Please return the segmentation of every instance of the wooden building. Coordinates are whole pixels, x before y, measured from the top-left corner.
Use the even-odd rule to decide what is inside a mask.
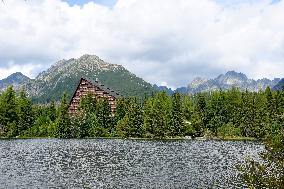
[[[81,97],[85,96],[90,93],[93,94],[93,98],[96,98],[97,100],[101,98],[107,98],[109,102],[112,114],[114,114],[116,109],[116,102],[118,97],[120,97],[120,95],[112,90],[99,83],[98,81],[92,81],[88,79],[81,78],[76,90],[70,102],[69,109],[69,113],[71,113],[72,114],[77,112],[80,102]]]

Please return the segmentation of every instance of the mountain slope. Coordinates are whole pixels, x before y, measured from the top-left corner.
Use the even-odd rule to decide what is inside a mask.
[[[146,95],[151,95],[154,90],[151,85],[140,78],[131,73],[120,65],[106,63],[98,57],[94,55],[84,55],[77,59],[62,60],[58,62],[46,71],[39,74],[36,78],[25,85],[25,87],[35,102],[44,103],[49,101],[53,99],[55,100],[59,100],[65,90],[70,97],[75,90],[79,81],[81,77],[86,78],[93,80],[98,80],[99,82],[112,89],[124,96],[137,96],[142,97]]]
[[[280,80],[273,88],[273,90],[282,90],[284,86],[284,78]]]
[[[6,78],[2,80],[0,80],[0,91],[1,91],[5,90],[8,86],[13,85],[14,88],[16,89],[20,88],[21,85],[31,80],[30,79],[30,78],[24,75],[20,72],[17,72],[12,74]]]

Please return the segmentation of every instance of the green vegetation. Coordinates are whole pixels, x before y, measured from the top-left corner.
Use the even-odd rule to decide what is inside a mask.
[[[280,118],[284,113],[284,91],[271,91],[269,87],[264,91],[255,92],[241,91],[237,89],[233,89],[228,91],[219,91],[204,93],[200,93],[191,96],[175,93],[170,97],[164,92],[157,93],[143,100],[132,97],[119,99],[117,103],[117,110],[115,115],[111,115],[110,108],[107,99],[94,100],[90,94],[81,99],[79,110],[76,115],[69,115],[68,110],[68,96],[65,92],[60,102],[57,106],[54,101],[45,105],[41,105],[33,104],[23,90],[17,96],[12,87],[9,87],[0,97],[0,124],[2,128],[1,137],[46,137],[69,138],[102,137],[151,138],[178,138],[187,136],[211,138],[221,138],[225,139],[232,138],[236,139],[246,137],[265,139],[272,134],[281,122]]]
[[[274,122],[272,126],[272,130],[269,135],[266,139],[265,145],[267,150],[261,154],[261,160],[255,160],[251,158],[247,159],[246,162],[238,167],[241,172],[240,176],[245,184],[250,188],[284,188],[284,129],[283,124],[284,118],[282,115],[278,121]]]

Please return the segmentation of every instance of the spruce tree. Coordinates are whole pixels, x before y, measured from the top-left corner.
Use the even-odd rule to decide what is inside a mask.
[[[126,113],[127,109],[127,102],[125,98],[119,98],[117,101],[116,107],[115,120],[115,124],[117,124],[119,120],[123,119]]]
[[[182,106],[181,95],[178,93],[174,93],[172,96],[172,115],[171,132],[171,136],[182,136],[184,133],[185,128],[184,125],[183,115]]]
[[[205,127],[205,125],[207,125],[205,117],[206,106],[206,102],[205,98],[204,93],[198,93],[196,97],[197,99],[197,101],[195,105],[194,110],[196,111],[196,115],[194,115],[195,119],[195,120],[199,120],[195,122],[199,124],[198,125],[197,127],[199,131],[197,132],[201,133],[201,131],[203,131]]]
[[[186,95],[183,97],[182,106],[182,113],[184,117],[185,120],[190,121],[192,117],[194,110],[193,104],[191,99],[190,96]]]
[[[154,130],[155,124],[154,126],[155,121],[155,117],[154,102],[154,97],[149,97],[145,102],[143,108],[143,136],[149,138],[153,138],[154,136]]]
[[[254,137],[255,135],[254,129],[255,121],[254,123],[255,115],[255,95],[252,95],[254,94],[247,91],[242,94],[242,116],[240,128],[241,130],[242,136],[249,137]]]
[[[56,107],[55,102],[54,100],[50,100],[52,101],[48,104],[46,110],[47,108],[47,112],[46,113],[48,117],[49,117],[52,122],[54,122],[56,120],[57,116],[57,111]]]
[[[146,128],[146,133],[150,133],[151,136],[157,138],[161,138],[166,137],[171,135],[172,114],[172,110],[171,99],[169,98],[165,92],[160,92],[155,95],[152,99],[147,102],[146,102],[144,118],[144,128]]]
[[[275,107],[275,103],[273,95],[271,90],[270,87],[267,87],[265,91],[266,100],[266,104],[267,112],[269,120],[267,121],[272,122],[276,113]]]
[[[32,127],[34,122],[34,114],[32,105],[32,101],[28,98],[24,90],[21,91],[17,101],[18,106],[17,110],[18,116],[17,133],[18,134],[19,134],[25,130],[26,130]]]
[[[17,111],[16,96],[15,91],[14,91],[12,86],[11,86],[7,88],[7,90],[1,95],[0,106],[0,124],[5,127],[5,130],[8,131],[10,136],[16,136],[17,132],[16,123],[17,125],[18,120]]]
[[[58,117],[56,121],[56,130],[57,128],[56,136],[59,138],[70,138],[71,136],[71,128],[70,130],[71,123],[68,110],[69,106],[68,102],[67,101],[67,93],[64,93],[62,97],[60,105],[58,111]]]
[[[142,126],[143,122],[142,109],[139,103],[138,102],[137,98],[133,97],[130,97],[127,101],[127,106],[126,113],[124,117],[118,121],[116,128],[117,128],[117,132],[120,137],[141,137],[143,133]]]
[[[110,131],[113,125],[112,124],[111,111],[109,103],[107,99],[105,98],[101,98],[103,99],[99,99],[97,105],[96,109],[96,113],[98,121],[98,124],[104,129],[108,131]]]

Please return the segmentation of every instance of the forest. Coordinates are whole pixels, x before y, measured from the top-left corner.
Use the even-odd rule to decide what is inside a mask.
[[[80,100],[79,112],[75,115],[68,114],[69,98],[64,93],[60,103],[52,102],[48,104],[33,104],[31,100],[24,91],[17,93],[10,87],[0,95],[0,122],[1,128],[0,133],[2,137],[45,137],[68,138],[105,137],[140,138],[181,138],[185,136],[211,138],[209,137],[227,138],[250,137],[259,139],[263,139],[271,133],[277,131],[283,127],[284,111],[284,91],[272,91],[269,87],[264,91],[255,92],[241,91],[235,88],[227,91],[219,91],[200,93],[193,95],[182,95],[178,93],[169,96],[164,92],[160,92],[143,99],[139,99],[134,97],[118,99],[117,108],[115,115],[111,115],[110,108],[106,99],[95,100],[90,93]]]
[[[244,164],[238,166],[240,176],[245,183],[252,188],[283,188],[284,184],[284,91],[272,91],[269,87],[264,91],[252,92],[244,91],[234,88],[227,91],[219,91],[200,93],[193,95],[182,95],[178,93],[169,96],[164,92],[158,92],[147,98],[139,99],[134,97],[126,98],[120,98],[117,102],[116,114],[112,115],[107,99],[96,100],[90,93],[81,99],[78,113],[72,115],[68,112],[69,102],[66,93],[62,96],[61,102],[52,102],[48,104],[34,104],[24,91],[16,92],[10,87],[0,95],[0,138],[31,138],[40,137],[45,138],[49,137],[58,138],[85,138],[108,137],[128,138],[181,139],[186,136],[218,139],[251,137],[263,141],[267,150],[261,154],[262,163],[249,158]]]

